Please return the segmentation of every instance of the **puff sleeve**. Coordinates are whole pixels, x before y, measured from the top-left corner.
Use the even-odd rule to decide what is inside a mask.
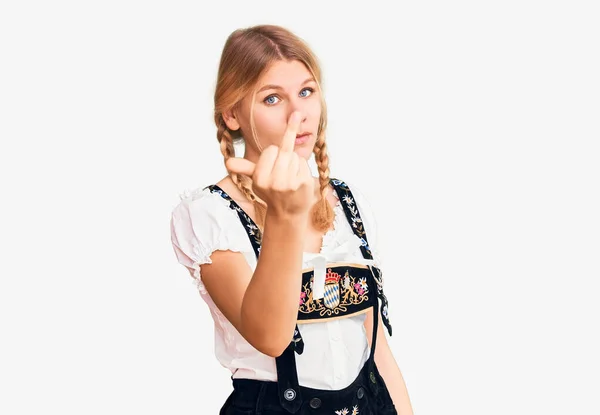
[[[205,293],[204,286],[202,282],[200,265],[211,263],[211,254],[217,250],[228,250],[246,253],[251,258],[253,253],[251,244],[235,212],[229,208],[228,203],[218,195],[212,194],[207,189],[201,190],[196,189],[193,193],[180,195],[180,201],[173,209],[171,213],[170,226],[171,242],[177,261],[187,269],[201,293]]]

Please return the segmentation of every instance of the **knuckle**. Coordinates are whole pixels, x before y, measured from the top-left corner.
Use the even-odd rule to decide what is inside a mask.
[[[286,176],[284,176],[273,182],[272,189],[277,192],[285,194],[289,193],[292,189],[291,183],[290,179]]]
[[[274,183],[271,188],[272,190],[273,191],[277,193],[285,193],[286,191],[287,190],[285,185],[281,183]]]

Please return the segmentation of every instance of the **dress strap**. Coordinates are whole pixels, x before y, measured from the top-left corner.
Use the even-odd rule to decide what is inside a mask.
[[[256,224],[244,210],[221,188],[215,184],[206,187],[212,192],[221,196],[221,197],[229,202],[229,207],[237,212],[240,220],[244,226],[251,243],[256,256],[258,258],[261,246],[262,234],[259,228]]]
[[[339,198],[347,219],[355,235],[361,240],[361,244],[360,248],[365,259],[372,260],[373,257],[361,216],[353,195],[348,185],[339,179],[331,178],[330,183],[335,190]],[[388,309],[388,301],[384,294],[383,289],[382,273],[380,269],[374,266],[369,266],[376,283],[377,291],[377,296],[381,301],[381,310],[382,320],[387,329],[390,336],[392,335],[392,327],[389,320]]]

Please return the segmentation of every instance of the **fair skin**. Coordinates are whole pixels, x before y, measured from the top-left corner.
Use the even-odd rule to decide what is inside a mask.
[[[218,251],[211,255],[212,264],[202,264],[203,282],[212,299],[223,314],[246,340],[259,351],[273,357],[279,356],[290,343],[297,320],[298,288],[301,284],[303,252],[318,252],[323,235],[313,229],[309,219],[311,208],[320,196],[316,180],[311,174],[307,161],[315,144],[320,114],[320,98],[307,89],[314,84],[308,70],[298,62],[275,62],[261,78],[257,87],[259,91],[255,98],[253,115],[259,143],[252,139],[246,140],[246,153],[243,159],[229,159],[227,165],[229,171],[252,177],[254,191],[267,205],[260,257],[253,273],[242,254],[229,251]],[[250,125],[250,112],[253,96],[246,96],[237,108],[222,115],[230,130],[241,130],[243,137],[252,137]],[[256,221],[254,209],[228,177],[217,183]],[[303,132],[311,133],[303,143],[296,144],[296,135]]]
[[[298,297],[302,274],[302,252],[319,252],[324,233],[314,228],[310,219],[310,209],[321,197],[317,178],[312,176],[308,164],[316,141],[321,111],[319,91],[316,83],[305,66],[297,61],[275,61],[259,80],[252,114],[258,139],[246,139],[244,158],[227,160],[229,172],[245,174],[252,178],[254,191],[267,205],[261,253],[254,273],[240,252],[216,251],[211,256],[212,264],[201,264],[204,285],[218,308],[247,341],[260,351],[273,357],[279,356],[290,342],[297,320]],[[400,415],[413,415],[401,373],[392,356],[387,340],[384,335],[378,337],[375,358]],[[246,97],[237,108],[222,115],[229,129],[241,131],[243,137],[253,137],[250,122],[252,95]],[[229,175],[217,182],[256,223],[254,207],[232,181]],[[337,201],[332,189],[327,188],[327,199],[333,207]],[[372,320],[368,314],[365,325],[368,331]],[[308,133],[308,137],[298,141],[296,136]]]

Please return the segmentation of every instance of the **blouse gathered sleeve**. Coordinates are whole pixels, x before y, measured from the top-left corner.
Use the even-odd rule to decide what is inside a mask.
[[[230,209],[225,201],[218,195],[211,194],[206,189],[190,195],[180,196],[180,201],[173,209],[171,213],[170,225],[171,243],[178,262],[186,268],[200,291],[205,292],[201,277],[200,265],[212,263],[211,256],[214,251],[221,250],[228,250],[242,252],[247,252],[252,250],[251,246],[238,222],[237,214]]]

